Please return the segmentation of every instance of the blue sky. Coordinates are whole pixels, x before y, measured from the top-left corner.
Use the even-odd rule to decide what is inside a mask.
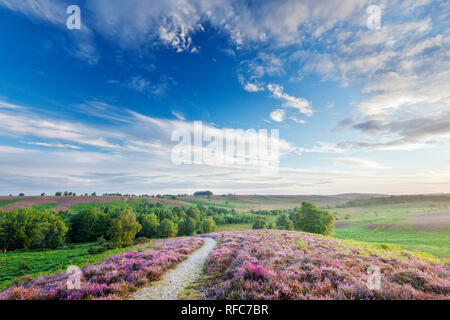
[[[38,194],[66,190],[78,192],[167,193],[187,193],[207,188],[216,193],[267,194],[332,194],[350,192],[386,193],[450,192],[449,136],[450,132],[450,6],[448,1],[333,1],[243,1],[196,0],[130,1],[0,0],[0,193]],[[192,131],[193,121],[202,121],[207,131],[218,132],[227,129],[279,129],[281,158],[279,173],[269,176],[257,174],[253,165],[229,166],[198,164],[175,165],[171,160],[171,151],[176,143],[171,140],[171,134],[180,127]],[[66,8],[73,3],[81,8],[82,30],[68,30]],[[381,14],[381,27],[375,30],[367,26],[369,5],[379,6]]]

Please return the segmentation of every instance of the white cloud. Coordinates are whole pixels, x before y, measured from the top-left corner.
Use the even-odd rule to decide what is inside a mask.
[[[278,110],[275,110],[270,113],[270,117],[273,121],[278,122],[283,122],[285,118],[285,114],[286,114],[285,110],[281,109],[276,109]]]
[[[334,157],[336,158],[332,158],[328,159],[328,160],[337,165],[347,166],[349,167],[358,168],[379,169],[384,169],[388,168],[374,161],[369,160],[360,158],[350,157]]]
[[[311,107],[311,103],[307,100],[303,98],[296,97],[289,95],[284,92],[284,88],[280,85],[274,84],[268,84],[267,89],[272,93],[273,97],[284,101],[283,106],[296,109],[301,113],[306,114],[304,115],[310,116],[314,113]]]
[[[256,92],[263,91],[264,89],[263,87],[258,85],[259,84],[253,83],[248,82],[248,83],[245,84],[244,89],[248,92]]]
[[[182,121],[186,120],[184,115],[181,113],[176,111],[172,111],[172,113],[178,120],[182,120]]]
[[[297,117],[290,117],[290,119],[296,123],[301,124],[305,124],[306,122],[305,120],[296,118]]]

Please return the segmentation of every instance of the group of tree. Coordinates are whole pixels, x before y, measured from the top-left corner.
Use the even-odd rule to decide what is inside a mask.
[[[296,230],[327,235],[333,234],[335,217],[327,210],[322,209],[309,202],[303,202],[301,208],[297,208],[289,211],[289,214],[284,213],[279,216],[276,222],[277,228],[288,230]]]
[[[152,238],[165,238],[177,236],[188,236],[196,234],[214,232],[216,228],[216,223],[212,216],[218,211],[223,211],[223,209],[211,209],[203,207],[171,207],[160,203],[152,204],[145,200],[138,200],[130,203],[126,208],[92,207],[82,208],[75,212],[70,210],[57,212],[53,210],[46,210],[30,207],[10,211],[0,212],[0,248],[7,251],[16,250],[54,249],[62,246],[66,243],[87,243],[105,239],[119,247],[133,244],[134,240],[139,237]]]
[[[59,212],[29,207],[11,211],[0,212],[0,248],[4,250],[37,249],[52,249],[60,247],[67,243],[87,243],[105,239],[115,246],[127,246],[133,244],[136,238],[165,238],[177,236],[187,236],[215,232],[217,225],[228,224],[252,224],[254,229],[275,228],[274,223],[267,223],[267,215],[262,212],[254,213],[246,213],[222,208],[198,206],[169,206],[162,203],[151,203],[143,198],[133,201],[126,202],[125,206],[119,208],[100,205]],[[295,230],[324,234],[332,234],[334,226],[334,216],[326,210],[320,209],[311,203],[303,202],[301,208],[277,212],[278,216],[276,227],[280,229]]]
[[[208,196],[208,197],[213,195],[214,194],[210,191],[198,191],[196,192],[192,195],[196,197],[199,196]]]

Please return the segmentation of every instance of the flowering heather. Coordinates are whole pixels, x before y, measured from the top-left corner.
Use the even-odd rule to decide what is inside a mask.
[[[352,247],[341,241],[306,233],[272,230],[217,233],[210,235],[216,239],[218,246],[211,253],[205,265],[205,271],[209,275],[204,286],[200,289],[206,299],[418,299],[450,299],[450,263],[444,263],[425,261],[405,253],[399,253],[378,249]],[[380,267],[381,285],[378,289],[369,289],[367,284],[370,276],[369,267]]]
[[[166,270],[185,259],[191,253],[202,246],[203,239],[196,237],[188,238],[173,238],[165,240],[154,240],[152,249],[142,249],[141,245],[139,251],[132,251],[104,259],[95,265],[88,265],[82,269],[81,289],[68,289],[67,285],[70,275],[66,273],[44,276],[33,279],[26,277],[19,281],[13,286],[0,294],[0,300],[40,300],[44,299],[57,300],[107,299],[125,299],[129,293],[153,281],[158,280]]]

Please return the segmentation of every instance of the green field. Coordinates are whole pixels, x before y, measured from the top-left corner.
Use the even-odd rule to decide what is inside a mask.
[[[113,200],[115,201],[99,202],[92,202],[78,203],[71,206],[70,209],[72,212],[76,212],[84,209],[91,208],[103,208],[107,207],[111,210],[118,209],[125,209],[129,208],[128,201],[124,200]]]
[[[337,225],[334,236],[340,239],[350,239],[368,242],[392,244],[410,250],[421,251],[443,257],[450,258],[450,222],[448,218],[437,221],[442,225],[436,226],[433,220],[433,216],[443,211],[447,210],[447,204],[411,203],[404,204],[376,206],[364,208],[357,207],[351,208],[335,209],[331,210],[337,214],[339,219]],[[413,220],[422,213],[422,220]],[[432,229],[438,227],[441,229],[426,231],[420,229]],[[408,225],[409,221],[418,221],[413,225]]]

